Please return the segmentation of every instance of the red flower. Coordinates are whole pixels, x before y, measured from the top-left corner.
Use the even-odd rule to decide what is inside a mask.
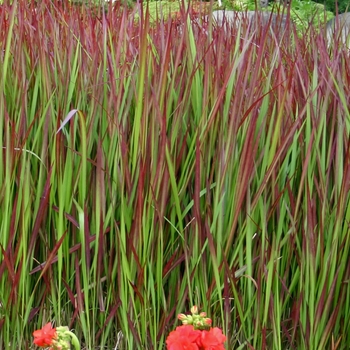
[[[200,349],[207,350],[225,350],[223,343],[226,341],[226,336],[222,334],[222,330],[219,328],[215,327],[216,328],[212,328],[208,331],[203,330],[201,333],[200,344]]]
[[[56,333],[56,329],[52,327],[51,323],[48,323],[40,329],[33,332],[34,339],[33,343],[40,347],[46,347],[52,345],[53,340],[55,339],[57,335]]]
[[[183,325],[176,328],[176,330],[171,332],[167,338],[166,342],[168,350],[201,350],[197,344],[197,343],[201,336],[201,331],[194,329],[192,325]]]

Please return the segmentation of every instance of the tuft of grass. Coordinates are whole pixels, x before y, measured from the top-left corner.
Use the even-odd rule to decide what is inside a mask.
[[[84,348],[163,349],[167,335],[176,325],[176,315],[196,303],[225,331],[228,349],[347,349],[349,342],[350,314],[349,310],[350,132],[348,101],[350,81],[347,72],[347,53],[338,47],[329,53],[324,38],[311,28],[300,38],[292,24],[282,36],[261,28],[251,32],[247,26],[218,28],[188,8],[182,8],[177,18],[161,16],[155,24],[151,22],[150,9],[139,6],[134,9],[110,4],[107,11],[44,0],[38,5],[19,1],[1,6],[0,50],[4,63],[0,72],[0,228],[0,347],[8,349],[31,348],[31,333],[47,321],[73,328]]]

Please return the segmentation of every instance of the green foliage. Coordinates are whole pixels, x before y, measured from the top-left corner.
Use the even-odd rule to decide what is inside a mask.
[[[311,1],[294,0],[296,1],[292,1],[291,8],[291,17],[296,24],[302,29],[300,30],[307,29],[311,22],[314,26],[319,27],[324,23],[325,23],[333,17],[333,14],[329,11],[325,11],[325,7],[321,5]]]
[[[349,0],[340,0],[336,1],[332,0],[314,0],[318,3],[324,4],[325,7],[327,11],[331,11],[334,14],[338,13],[336,12],[341,13],[348,12],[350,8],[350,4]]]
[[[259,11],[268,11],[277,13],[281,13],[286,15],[290,12],[290,17],[296,25],[301,35],[309,27],[311,22],[315,27],[320,27],[334,16],[331,11],[325,11],[324,6],[315,2],[311,1],[297,0],[293,0],[289,6],[285,6],[281,4],[270,1],[267,8],[261,8],[258,6]],[[239,11],[252,10],[256,10],[257,6],[256,1],[242,1],[238,2],[234,1],[235,2],[227,2],[225,7],[229,9],[233,9]]]

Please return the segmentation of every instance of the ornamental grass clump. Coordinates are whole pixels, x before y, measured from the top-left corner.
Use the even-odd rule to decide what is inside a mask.
[[[340,47],[329,52],[324,38],[310,30],[298,36],[292,23],[278,38],[265,30],[250,31],[245,28],[213,28],[211,20],[196,21],[184,7],[175,23],[170,17],[152,23],[146,8],[129,9],[110,3],[106,12],[75,6],[64,1],[36,1],[14,0],[0,6],[0,349],[13,350],[32,348],[32,332],[49,319],[73,329],[83,348],[164,350],[169,333],[176,328],[176,316],[190,305],[200,304],[226,337],[226,349],[250,349],[347,350],[350,343],[350,266],[350,141],[350,74],[348,52]]]

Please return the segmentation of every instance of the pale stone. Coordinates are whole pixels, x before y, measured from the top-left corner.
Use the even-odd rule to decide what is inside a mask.
[[[331,46],[334,41],[339,39],[339,43],[346,45],[349,49],[350,37],[349,38],[350,30],[350,12],[340,14],[327,22],[326,27],[326,34],[328,46]]]
[[[286,28],[287,20],[287,15],[281,15],[270,12],[264,11],[247,11],[243,12],[237,11],[231,11],[219,10],[217,11],[213,11],[212,16],[218,26],[223,25],[225,22],[229,24],[234,25],[237,27],[243,23],[245,23],[252,27],[252,25],[267,26],[265,25],[271,24],[271,29],[278,28],[283,30]]]

